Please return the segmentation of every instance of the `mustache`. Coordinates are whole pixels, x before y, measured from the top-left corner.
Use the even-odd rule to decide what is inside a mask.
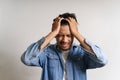
[[[67,42],[61,41],[60,44],[70,44]]]

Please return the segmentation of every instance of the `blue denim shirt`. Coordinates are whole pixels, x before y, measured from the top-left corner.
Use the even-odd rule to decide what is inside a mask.
[[[45,40],[44,36],[43,38],[36,42],[30,45],[27,49],[23,54],[21,57],[21,61],[26,65],[31,66],[39,66],[43,69],[42,71],[42,75],[41,80],[63,80],[64,69],[64,65],[61,53],[61,51],[57,46],[56,44],[49,44],[44,50],[40,51],[39,49],[41,45]],[[67,59],[66,65],[67,73],[68,80],[87,80],[86,75],[86,70],[89,69],[96,68],[104,66],[107,62],[107,60],[104,55],[101,49],[97,46],[92,43],[86,39],[85,38],[86,43],[91,46],[91,47],[96,55],[94,55],[89,52],[82,47],[83,46],[77,45],[72,45],[71,49]]]

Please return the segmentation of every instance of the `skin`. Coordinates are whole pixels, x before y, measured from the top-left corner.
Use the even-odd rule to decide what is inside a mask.
[[[62,27],[61,25],[59,32],[56,37],[57,45],[63,50],[69,50],[70,49],[73,42],[73,36],[70,31],[69,26],[70,25],[63,25]]]
[[[43,44],[41,45],[40,50],[44,49],[51,40],[56,37],[56,40],[58,45],[62,50],[66,50],[70,49],[71,45],[73,41],[73,37],[75,37],[84,48],[90,52],[91,52],[91,54],[95,55],[91,47],[85,42],[85,38],[78,32],[78,25],[76,21],[74,20],[76,19],[70,18],[72,17],[66,18],[64,19],[67,20],[69,23],[69,27],[68,25],[62,26],[60,24],[61,20],[65,18],[63,18],[57,17],[53,23],[52,26],[52,30],[45,38],[45,40]]]

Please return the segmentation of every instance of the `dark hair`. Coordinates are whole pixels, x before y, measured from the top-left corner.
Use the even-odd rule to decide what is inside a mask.
[[[77,23],[77,21],[75,13],[62,13],[64,14],[60,14],[59,17],[64,18],[69,18],[70,17],[75,19]]]
[[[61,19],[61,25],[69,25],[69,22],[68,21],[63,19],[62,21]]]
[[[77,23],[76,15],[73,13],[64,13],[62,14],[61,14],[57,17],[65,18],[69,18],[70,17],[75,19]],[[69,22],[63,19],[61,22],[61,25],[69,25]],[[52,20],[55,21],[55,20],[56,19]]]

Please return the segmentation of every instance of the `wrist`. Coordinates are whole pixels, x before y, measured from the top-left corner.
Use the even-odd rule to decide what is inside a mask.
[[[79,32],[73,32],[73,35],[76,37],[80,35]]]
[[[79,42],[83,42],[84,41],[84,37],[78,32],[76,32],[74,36],[75,36],[75,37]]]
[[[55,31],[55,30],[50,33],[53,34],[55,37],[58,33],[58,31]]]

